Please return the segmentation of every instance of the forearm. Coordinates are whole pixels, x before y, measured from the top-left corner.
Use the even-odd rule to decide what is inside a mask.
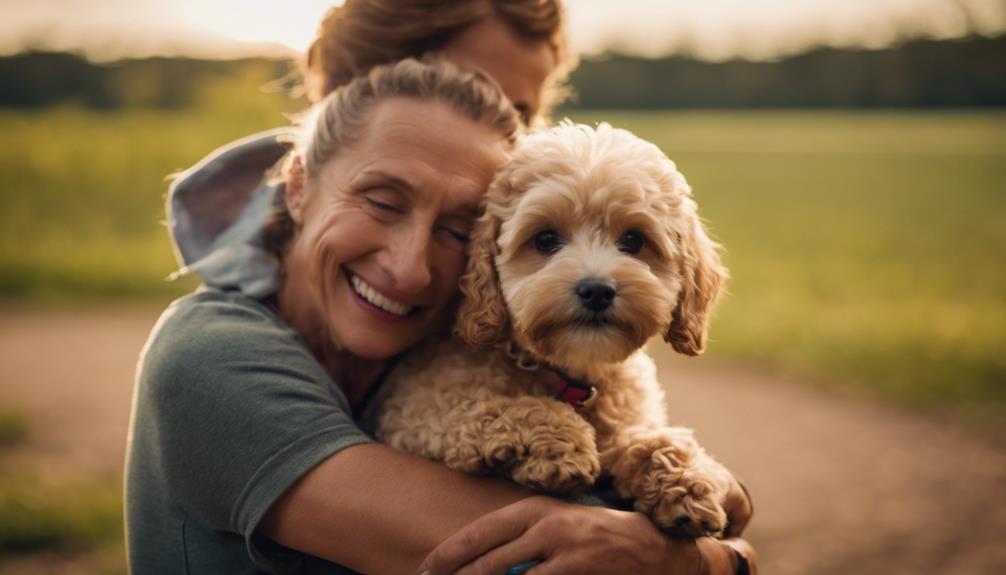
[[[443,540],[475,519],[518,500],[528,497],[532,494],[500,479],[479,478],[452,471],[442,465],[376,444],[365,444],[345,449],[327,460],[307,474],[272,507],[259,526],[259,532],[284,545],[368,573],[406,573],[415,569],[426,555]]]

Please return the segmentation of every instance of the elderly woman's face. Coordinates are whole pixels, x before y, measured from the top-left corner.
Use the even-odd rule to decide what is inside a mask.
[[[421,341],[447,320],[465,262],[466,240],[483,195],[497,166],[506,158],[506,142],[491,129],[467,120],[440,103],[393,99],[377,104],[357,143],[340,151],[299,191],[287,192],[291,214],[301,227],[286,259],[287,282],[300,282],[307,287],[299,312],[316,316],[323,336],[356,356],[372,359],[385,359]]]

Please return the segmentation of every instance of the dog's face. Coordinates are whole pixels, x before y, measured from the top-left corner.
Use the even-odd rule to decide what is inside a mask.
[[[567,123],[529,136],[521,142],[512,160],[498,173],[488,193],[486,211],[472,236],[471,261],[460,286],[465,296],[459,315],[457,333],[472,343],[485,345],[511,338],[545,361],[567,369],[622,360],[659,332],[681,353],[696,355],[703,350],[709,309],[727,274],[718,260],[716,247],[703,230],[687,182],[656,146],[603,124],[596,129]]]

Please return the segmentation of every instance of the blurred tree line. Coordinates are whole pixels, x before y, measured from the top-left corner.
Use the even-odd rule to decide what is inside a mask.
[[[146,59],[124,60],[106,64],[92,63],[79,54],[52,52],[28,52],[0,59],[0,107],[41,108],[65,104],[72,104],[97,110],[133,107],[179,109],[201,104],[206,92],[203,85],[231,81],[238,83],[244,77],[275,78],[270,87],[276,90],[289,89],[296,66],[293,61],[264,59],[210,60],[158,57]]]
[[[822,48],[774,62],[731,61],[715,63],[684,56],[650,59],[613,54],[584,60],[571,79],[578,97],[570,107],[589,109],[623,109],[793,107],[911,107],[1006,106],[1006,35],[995,38],[973,37],[951,41],[918,40],[885,50],[855,50]],[[34,108],[70,103],[96,109],[131,107],[181,108],[198,104],[203,81],[253,76],[277,78],[276,88],[290,88],[295,64],[289,61],[260,59],[220,61],[173,58],[125,60],[109,64],[95,64],[76,54],[31,52],[0,59],[0,107]]]
[[[974,37],[948,41],[918,40],[893,48],[878,50],[843,50],[822,48],[775,62],[753,62],[741,60],[713,63],[681,56],[658,59],[646,59],[616,55],[585,62],[573,73],[572,82],[578,92],[577,107],[589,109],[635,108],[650,109],[680,108],[817,107],[959,107],[1006,105],[1006,35],[995,38]]]

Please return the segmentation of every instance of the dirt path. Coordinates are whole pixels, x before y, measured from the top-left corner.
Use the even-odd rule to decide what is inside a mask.
[[[656,349],[676,422],[697,428],[700,441],[748,482],[756,501],[756,518],[747,534],[760,552],[763,574],[1006,574],[1006,448],[989,445],[949,425],[849,398],[835,396],[777,378],[710,364],[702,359],[682,360]],[[101,308],[84,311],[50,311],[0,310],[0,405],[29,415],[33,428],[32,441],[15,455],[50,473],[120,478],[135,360],[158,312],[149,308]]]

